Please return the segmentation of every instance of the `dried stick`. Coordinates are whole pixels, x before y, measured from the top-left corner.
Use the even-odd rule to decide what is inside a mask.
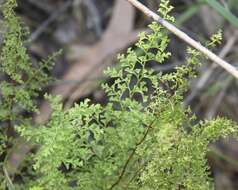
[[[157,14],[156,13],[152,11],[137,0],[126,0],[129,2],[141,11],[146,15],[154,20],[158,22],[166,28],[171,32],[181,39],[194,48],[201,52],[205,55],[211,60],[223,68],[232,75],[238,79],[238,72],[237,68],[233,66],[219,57],[215,54],[190,37],[184,32],[179,29],[169,22],[165,20]]]
[[[192,89],[192,91],[190,95],[186,97],[186,98],[184,101],[184,105],[187,106],[190,104],[190,103],[198,94],[205,86],[208,82],[208,81],[211,77],[211,76],[215,70],[218,66],[217,64],[213,63],[212,63],[209,68],[204,71],[202,75],[198,80],[196,83],[196,84]],[[218,55],[222,58],[225,58],[230,51],[232,49],[238,38],[238,32],[237,32],[232,36],[230,37]]]
[[[211,120],[217,112],[218,109],[224,97],[225,96],[230,85],[233,81],[232,79],[234,78],[229,77],[228,79],[223,86],[221,90],[215,98],[211,103],[211,107],[207,110],[205,114],[205,118]]]
[[[66,1],[63,5],[63,6],[59,8],[59,9],[52,13],[52,15],[39,26],[29,37],[28,40],[31,42],[35,41],[47,28],[52,22],[56,19],[65,11],[71,6],[72,2],[72,0],[68,0],[70,1]]]

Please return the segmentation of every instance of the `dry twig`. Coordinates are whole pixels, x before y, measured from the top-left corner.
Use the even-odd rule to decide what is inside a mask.
[[[184,101],[184,105],[186,106],[190,104],[191,102],[199,93],[206,85],[213,74],[215,70],[218,66],[217,64],[213,63],[212,63],[209,68],[204,71],[203,72],[201,76],[196,83],[192,89],[191,93],[189,96],[188,95]],[[237,33],[229,38],[226,43],[222,49],[219,54],[219,57],[224,58],[225,58],[230,51],[233,47],[236,41],[237,41],[238,35],[238,31]]]
[[[50,17],[41,24],[30,36],[28,40],[32,42],[36,40],[47,28],[51,23],[55,20],[65,11],[71,6],[72,2],[72,0],[68,0],[70,1],[66,1],[62,7],[54,12],[53,13]]]
[[[223,68],[232,75],[238,79],[238,72],[237,68],[233,66],[219,57],[215,54],[203,46],[198,42],[193,39],[184,32],[179,29],[169,22],[165,20],[157,14],[156,13],[152,11],[137,0],[126,0],[129,2],[145,14],[149,17],[158,22],[166,28],[171,32],[181,39],[194,48],[201,52],[205,55],[211,60]]]
[[[228,80],[227,80],[218,94],[215,98],[210,104],[211,105],[208,109],[205,114],[205,118],[209,119],[209,120],[213,118],[217,112],[218,109],[223,99],[226,94],[229,87],[233,80],[232,79],[234,78],[229,77]]]

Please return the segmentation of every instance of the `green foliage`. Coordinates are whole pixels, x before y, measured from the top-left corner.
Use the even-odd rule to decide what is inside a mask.
[[[200,190],[213,189],[211,182],[208,175],[208,168],[205,157],[209,143],[216,140],[220,137],[224,137],[234,132],[237,127],[231,122],[222,118],[218,118],[215,120],[201,123],[192,127],[192,131],[188,132],[180,128],[176,128],[176,125],[172,123],[165,125],[161,125],[160,130],[156,139],[162,139],[157,141],[157,146],[151,147],[151,156],[149,164],[146,165],[145,169],[142,173],[141,177],[143,189],[160,189],[164,190],[173,189],[180,189],[178,188],[193,190]]]
[[[26,28],[24,28],[21,22],[14,12],[14,8],[16,7],[16,0],[7,0],[3,6],[4,26],[6,27],[6,31],[3,36],[4,39],[3,46],[0,51],[0,71],[5,80],[1,81],[0,86],[0,144],[0,165],[3,169],[3,162],[8,152],[13,143],[13,137],[15,134],[14,126],[17,124],[29,124],[31,121],[30,113],[38,111],[35,100],[39,95],[40,90],[52,79],[44,72],[52,68],[53,64],[54,55],[48,59],[33,65],[25,47],[26,43],[25,39],[26,39],[28,32]],[[0,168],[0,175],[3,176],[3,172]],[[1,178],[1,176],[0,181],[4,181]]]
[[[53,56],[48,60],[40,62],[38,65],[33,67],[26,49],[24,46],[25,44],[24,38],[26,37],[27,31],[22,25],[19,19],[15,16],[14,9],[16,6],[15,0],[9,0],[4,4],[3,14],[5,19],[4,23],[7,28],[7,32],[4,34],[4,38],[3,47],[1,51],[1,55],[0,60],[1,64],[0,67],[0,71],[4,73],[7,80],[0,84],[2,98],[0,104],[0,120],[3,121],[11,120],[11,122],[16,120],[20,120],[19,116],[22,111],[33,112],[31,111],[36,111],[36,106],[34,102],[34,98],[38,97],[38,93],[41,88],[46,85],[50,78],[47,75],[44,71],[51,69]]]
[[[210,42],[207,43],[207,47],[209,48],[213,48],[214,47],[218,44],[221,44],[222,38],[222,32],[220,29],[216,34],[212,35],[211,39],[210,37]]]
[[[118,56],[120,68],[108,68],[105,73],[114,82],[102,84],[108,98],[107,105],[92,104],[88,99],[64,111],[59,97],[46,96],[52,105],[53,111],[48,124],[32,128],[29,123],[19,123],[18,132],[24,137],[39,146],[36,153],[32,155],[34,173],[24,181],[24,185],[18,187],[18,189],[45,190],[71,189],[90,190],[114,190],[131,189],[151,190],[158,189],[162,190],[175,189],[198,190],[212,189],[212,185],[205,156],[208,149],[208,144],[220,138],[231,134],[236,135],[237,131],[237,125],[223,118],[219,118],[209,121],[202,121],[196,124],[196,118],[188,108],[184,108],[182,103],[184,94],[188,87],[188,81],[196,76],[196,69],[199,65],[201,54],[195,50],[189,48],[187,63],[183,66],[177,67],[175,71],[167,74],[157,73],[147,65],[152,61],[161,64],[172,55],[166,51],[169,41],[166,30],[155,22],[149,26],[153,31],[150,35],[140,34],[140,39],[136,45],[137,51],[129,48],[126,54]],[[168,1],[162,1],[161,14],[168,20],[174,20],[168,14],[172,8],[168,5]],[[18,77],[12,73],[16,70],[11,68],[9,76],[13,75],[17,83],[24,81],[19,73]],[[211,44],[218,40],[216,36]],[[30,94],[30,98],[35,97]]]

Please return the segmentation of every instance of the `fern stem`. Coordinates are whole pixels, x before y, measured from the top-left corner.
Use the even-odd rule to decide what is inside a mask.
[[[144,142],[150,130],[155,122],[157,118],[153,119],[149,126],[147,128],[143,136],[140,140],[141,141],[137,142],[131,153],[126,161],[118,178],[112,185],[109,189],[110,190],[111,190],[120,183],[120,182],[124,175],[126,171],[127,167],[132,159],[136,152],[136,151],[140,145]]]

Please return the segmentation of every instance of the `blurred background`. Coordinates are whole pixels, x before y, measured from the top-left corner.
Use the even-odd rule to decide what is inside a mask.
[[[104,76],[102,71],[109,66],[117,66],[116,55],[123,52],[136,41],[140,31],[150,32],[146,26],[152,21],[124,0],[18,0],[18,7],[16,11],[30,31],[27,47],[32,57],[33,62],[45,58],[62,48],[63,52],[57,61],[51,75],[55,77],[56,81],[45,87],[44,92],[49,92],[53,94],[59,94],[63,97],[65,108],[69,108],[74,103],[89,98],[96,102],[103,103],[107,101],[99,83],[109,79]],[[209,37],[220,29],[223,31],[223,43],[213,51],[234,65],[238,66],[238,0],[171,0],[171,4],[174,6],[173,15],[176,19],[176,25],[196,40],[204,44]],[[190,82],[190,88],[185,96],[184,105],[191,106],[192,111],[201,119],[210,119],[217,116],[225,116],[238,122],[238,81],[222,69],[211,62],[204,61],[199,71],[197,79]],[[208,155],[208,161],[211,167],[217,190],[238,190],[238,143],[233,139],[220,141],[210,146],[210,151]],[[163,65],[150,64],[156,71],[169,72],[173,71],[175,66],[184,64],[186,59],[186,45],[172,34],[169,34],[172,39],[168,50],[172,52],[172,57]],[[37,122],[47,121],[50,111],[48,105],[41,99],[39,103],[41,114],[34,117]],[[160,0],[142,0],[140,1],[154,11],[158,11]],[[3,27],[0,20],[0,30],[5,31]]]

